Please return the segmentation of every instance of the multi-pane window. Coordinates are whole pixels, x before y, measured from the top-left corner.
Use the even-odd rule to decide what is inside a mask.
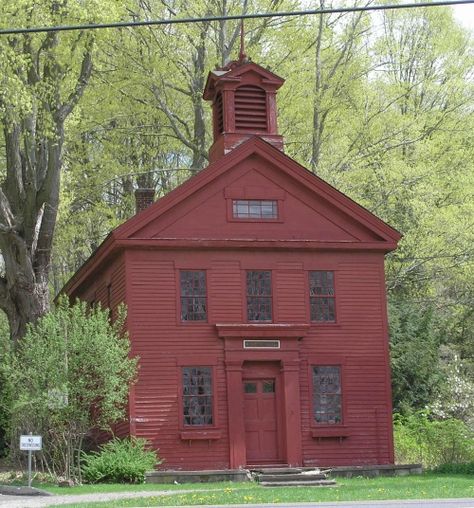
[[[247,317],[248,321],[272,321],[272,298],[271,275],[271,271],[247,271]]]
[[[233,200],[233,217],[239,219],[260,219],[264,220],[271,219],[278,219],[278,208],[276,200]]]
[[[341,393],[341,370],[340,366],[334,365],[326,365],[322,366],[312,366],[313,388],[313,411],[315,422],[319,424],[337,424],[342,422]]]
[[[334,277],[334,272],[330,271],[309,271],[309,278],[310,310],[311,317],[311,321],[322,322],[335,322],[335,300]]]
[[[191,366],[193,367],[182,367],[182,382],[183,392],[182,396],[183,408],[183,417],[184,425],[189,426],[213,425],[213,400],[212,377],[212,367]]]
[[[206,277],[205,271],[196,271],[180,270],[180,277],[181,305],[181,321],[206,321],[207,317]]]

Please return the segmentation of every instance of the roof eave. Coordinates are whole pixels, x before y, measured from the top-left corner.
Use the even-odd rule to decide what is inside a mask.
[[[70,296],[74,296],[82,284],[114,253],[122,247],[116,242],[115,231],[112,231],[89,257],[74,274],[63,287],[57,295],[66,294]]]

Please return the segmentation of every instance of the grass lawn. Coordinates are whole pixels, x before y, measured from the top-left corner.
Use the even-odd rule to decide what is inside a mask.
[[[166,506],[214,504],[233,504],[283,502],[289,503],[294,502],[377,500],[400,499],[441,498],[465,498],[474,497],[474,476],[426,473],[422,475],[403,477],[394,477],[338,479],[338,486],[334,488],[317,488],[299,487],[265,488],[253,483],[231,483],[170,485],[158,486],[154,485],[126,486],[91,486],[66,489],[59,489],[61,493],[84,493],[126,490],[143,490],[194,489],[204,490],[200,492],[191,492],[187,494],[178,494],[121,500],[105,503],[96,503],[61,505],[69,507],[94,508]]]
[[[230,486],[241,485],[230,482],[210,483],[169,484],[139,484],[135,485],[131,484],[109,484],[83,485],[65,488],[50,484],[38,483],[33,482],[33,486],[57,495],[106,493],[111,492],[132,492],[155,491],[188,490],[218,490]]]

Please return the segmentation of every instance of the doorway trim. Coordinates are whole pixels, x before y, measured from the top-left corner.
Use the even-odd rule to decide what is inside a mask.
[[[243,412],[243,380],[244,362],[278,362],[280,369],[280,380],[281,427],[280,431],[281,453],[281,460],[291,466],[302,466],[300,390],[300,361],[299,357],[300,341],[307,332],[309,325],[303,324],[244,324],[240,325],[216,324],[218,335],[224,340],[225,362],[227,390],[229,441],[229,468],[236,469],[247,466],[244,417]],[[243,338],[252,338],[261,339],[271,337],[280,340],[281,348],[277,350],[251,350],[243,348]]]

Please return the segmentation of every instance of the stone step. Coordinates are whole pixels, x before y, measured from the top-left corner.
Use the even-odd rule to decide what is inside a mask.
[[[335,487],[337,483],[333,480],[296,480],[292,481],[287,481],[269,482],[265,481],[258,483],[264,487],[276,487],[299,486],[304,487],[302,486],[311,487]]]
[[[328,479],[326,475],[322,473],[288,473],[284,474],[259,474],[258,476],[259,482],[265,481],[272,482],[272,481],[276,482],[287,481],[300,480],[304,481],[311,480],[323,480]]]

